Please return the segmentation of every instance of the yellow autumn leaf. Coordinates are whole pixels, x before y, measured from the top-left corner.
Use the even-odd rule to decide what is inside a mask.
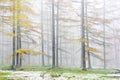
[[[86,50],[92,52],[98,52],[96,48],[90,47],[86,47]]]
[[[24,53],[28,53],[36,55],[43,54],[42,52],[41,54],[41,52],[30,49],[20,49],[15,51],[17,52],[15,53],[23,54]]]
[[[22,27],[28,27],[31,26],[27,23],[23,22],[19,22],[19,25]]]
[[[81,42],[88,42],[86,38],[82,39],[78,40]]]
[[[5,32],[3,33],[12,37],[15,37],[17,35],[11,32]]]
[[[12,24],[19,19],[22,20],[29,20],[29,17],[24,14],[20,13],[16,16],[15,17],[13,20],[13,16],[5,16],[4,18],[4,22]],[[19,16],[19,17],[18,18],[18,16]]]
[[[92,25],[88,23],[83,25],[87,28],[90,28]]]
[[[35,14],[35,11],[34,13],[33,9],[26,5],[22,5],[21,7],[21,11],[23,12],[32,13],[30,14]]]

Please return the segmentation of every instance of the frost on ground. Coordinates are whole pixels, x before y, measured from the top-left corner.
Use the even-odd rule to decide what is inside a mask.
[[[54,73],[56,74],[50,74],[46,72],[36,71],[0,71],[1,72],[7,72],[11,74],[6,76],[4,76],[8,78],[8,80],[120,80],[120,74],[105,74],[107,75],[103,74],[80,74],[66,73],[60,74]]]

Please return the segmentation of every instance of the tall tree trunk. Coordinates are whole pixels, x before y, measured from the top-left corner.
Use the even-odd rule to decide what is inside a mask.
[[[59,39],[60,50],[62,48],[62,44],[61,35],[62,31],[60,26],[59,24],[59,28],[60,40]],[[62,56],[63,58],[62,53],[62,51],[61,50],[59,51],[60,55],[60,66],[62,66],[63,60]]]
[[[57,22],[56,33],[57,31],[56,36],[56,67],[60,66],[59,65],[59,50],[58,52],[59,44],[59,0],[58,0],[57,5]]]
[[[81,7],[81,39],[85,39],[85,28],[84,23],[85,25],[84,13],[84,9],[85,11],[84,6],[84,0],[82,0]],[[82,70],[86,70],[86,66],[85,53],[85,42],[83,40],[81,43],[81,64]]]
[[[4,52],[3,54],[4,48],[2,45],[2,49],[1,58],[1,64],[4,65],[4,57],[3,59],[4,56]],[[4,25],[3,22],[4,24],[3,16],[1,16],[1,25],[0,26],[4,27]],[[1,43],[4,43],[3,40],[4,42],[4,38],[2,32],[1,35],[1,39],[2,37],[1,41],[2,39]],[[4,10],[3,13],[4,15]]]
[[[16,67],[15,68],[16,64],[16,38],[17,37],[13,36],[13,42],[12,40],[13,50],[12,63],[12,67],[11,67],[13,71]],[[13,12],[13,34],[16,34],[15,27],[16,29],[15,25],[16,27],[15,20],[15,12]],[[15,1],[13,1],[13,10],[17,9],[15,7]]]
[[[47,33],[48,31],[47,38],[47,56],[48,54],[47,61],[49,67],[50,63],[50,53],[49,50],[50,52],[49,45],[49,24],[50,26],[49,21],[49,17],[48,19],[49,15],[49,10],[47,10],[48,14],[47,12]]]
[[[86,1],[85,5],[86,3],[85,7],[86,5],[86,11],[85,9],[86,13],[86,33],[87,43],[87,47],[89,47],[89,30],[87,24],[88,26],[88,16],[87,11],[88,13],[87,8],[88,8],[87,5],[87,0]],[[91,65],[90,52],[89,51],[85,52],[87,53],[88,59],[88,69],[91,69]]]
[[[106,8],[105,9],[106,3],[106,1],[104,0],[104,6],[103,4],[104,12],[103,16],[104,15],[103,17],[104,19],[103,26],[104,35],[103,42],[104,54],[104,69],[106,69],[106,44],[105,46],[106,42],[106,38],[105,40],[106,34],[106,30],[105,26],[106,28],[105,23],[105,17],[106,19],[105,15],[106,16],[105,12]]]
[[[44,33],[43,20],[43,0],[41,0],[41,24],[42,36],[42,42],[41,40],[42,46],[42,53],[44,53]],[[45,65],[44,60],[44,55],[42,55],[42,66],[44,66]]]
[[[20,20],[20,15],[19,17],[20,11],[20,9],[21,5],[20,7],[21,1],[17,0],[17,50],[21,49],[21,28],[19,24]],[[19,67],[17,68],[21,67],[22,63],[22,54],[18,53],[17,53],[16,57],[17,59],[16,63],[16,67]]]
[[[55,52],[56,54],[55,45],[55,25],[54,12],[54,0],[52,0],[52,68],[55,68],[55,61],[56,63],[55,59],[56,61],[55,55],[56,57]]]

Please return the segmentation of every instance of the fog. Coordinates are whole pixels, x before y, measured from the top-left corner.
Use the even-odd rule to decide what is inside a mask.
[[[85,21],[87,17],[87,23],[84,24],[88,29],[89,46],[92,51],[90,51],[90,59],[92,68],[104,68],[104,62],[106,62],[106,68],[119,68],[120,66],[120,32],[119,34],[120,29],[119,25],[120,21],[119,18],[120,18],[119,14],[120,10],[120,1],[118,0],[106,0],[104,5],[104,0],[85,0],[84,4],[86,5],[84,6],[85,16],[84,14]],[[75,67],[80,68],[81,66],[81,43],[84,42],[87,47],[87,42],[81,40],[81,20],[82,22],[81,15],[82,17],[81,10],[81,0],[55,0],[54,7],[54,18],[55,34],[55,50],[58,55],[57,60],[58,58],[58,65],[61,67]],[[29,6],[36,14],[35,15],[27,13],[24,14],[29,17],[30,21],[37,23],[33,25],[37,26],[34,31],[31,28],[21,27],[21,48],[24,49],[30,49],[45,53],[43,54],[45,55],[37,54],[39,55],[30,54],[28,51],[28,54],[23,54],[22,57],[22,65],[25,66],[27,65],[32,66],[42,66],[43,59],[42,56],[44,56],[44,60],[45,66],[52,66],[53,50],[53,24],[52,20],[53,16],[52,9],[52,0],[28,0],[30,1],[24,0],[27,2],[21,2],[24,6],[24,4]],[[12,32],[13,29],[12,24],[8,25],[6,21],[8,21],[3,17],[6,15],[11,15],[11,13],[6,11],[5,10],[5,9],[0,11],[1,15],[0,16],[0,65],[12,65],[13,43],[13,39],[14,38],[9,35],[5,34],[5,32]],[[86,60],[86,64],[88,68],[88,60],[87,49],[86,52]],[[1,3],[0,6],[8,4],[6,3]],[[86,34],[84,35],[87,36],[87,31],[85,30]],[[33,31],[27,31],[27,29],[31,30]],[[35,33],[38,31],[40,33]],[[105,33],[104,30],[104,26],[105,28]],[[14,42],[17,44],[17,41]],[[10,4],[9,2],[8,5]],[[59,7],[58,5],[59,2]],[[105,38],[105,43],[104,41]],[[58,48],[58,53],[57,51]]]

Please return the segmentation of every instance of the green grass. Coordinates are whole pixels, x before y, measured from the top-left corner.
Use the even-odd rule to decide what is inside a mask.
[[[107,70],[99,69],[88,69],[87,71],[83,71],[79,68],[56,68],[52,69],[51,67],[47,67],[35,66],[24,66],[22,67],[17,69],[17,70],[28,71],[45,71],[49,73],[61,73],[59,74],[65,73],[69,73],[82,74],[108,74],[114,72],[115,72],[115,70],[105,69]],[[4,66],[0,67],[0,69],[5,70],[10,70],[10,66]]]
[[[1,67],[0,65],[0,70],[10,70],[11,68],[11,66],[7,65],[2,65]]]
[[[108,74],[114,72],[115,72],[115,70],[105,69],[107,70],[99,69],[88,69],[87,71],[83,71],[79,68],[56,68],[52,69],[51,67],[47,67],[33,66],[24,66],[20,68],[17,70],[30,71],[45,71],[49,73],[60,73],[60,74],[64,73],[68,73],[81,74]]]
[[[0,80],[8,80],[6,76],[11,74],[9,73],[0,72]],[[10,66],[2,65],[4,66],[0,66],[0,70],[7,70],[11,67]]]
[[[47,67],[35,66],[24,66],[22,67],[17,69],[19,72],[19,70],[26,71],[44,71],[48,73],[50,73],[51,77],[58,77],[62,75],[60,74],[67,73],[80,74],[84,75],[89,74],[101,74],[106,75],[104,74],[109,74],[116,71],[117,70],[107,69],[106,70],[100,69],[88,69],[87,71],[83,71],[79,68],[56,68],[52,69],[51,67]],[[7,78],[3,77],[9,75],[9,73],[0,73],[0,80],[7,80]],[[10,66],[4,66],[0,67],[0,69],[5,70],[10,70]],[[105,80],[103,79],[108,77],[103,77],[105,76],[101,77],[100,79],[94,79],[97,80]],[[23,79],[19,79],[17,80],[21,80]],[[88,80],[90,80],[89,78]],[[69,76],[68,77],[69,79]]]
[[[45,71],[49,69],[51,67],[47,67],[35,66],[23,66],[20,68],[18,68],[18,70],[29,71]]]
[[[6,73],[0,72],[0,77],[3,76],[9,75],[9,73]]]
[[[8,79],[7,75],[10,75],[10,73],[4,73],[6,72],[2,73],[4,72],[0,72],[0,80],[25,80],[21,78],[13,78],[15,79],[12,78]]]
[[[7,80],[7,77],[4,77],[10,74],[8,73],[6,73],[0,72],[0,80]]]
[[[49,69],[46,71],[51,72],[64,73],[69,73],[82,74],[108,74],[114,72],[114,70],[104,70],[100,69],[102,70],[98,69],[100,70],[96,69],[93,69],[85,71],[83,71],[80,69],[66,68],[56,68],[54,69]]]

